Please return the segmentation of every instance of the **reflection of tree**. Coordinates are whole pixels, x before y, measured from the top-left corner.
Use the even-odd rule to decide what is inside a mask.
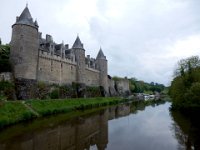
[[[179,113],[180,112],[171,111],[171,116],[174,121],[172,124],[172,130],[174,130],[174,132],[175,136],[179,143],[178,149],[188,149],[186,150],[200,149],[200,130],[198,126],[199,125],[195,123],[197,122],[192,121],[188,118]],[[197,117],[196,120],[198,120]]]

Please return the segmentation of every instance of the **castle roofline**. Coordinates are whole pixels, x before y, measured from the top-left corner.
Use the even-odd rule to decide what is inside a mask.
[[[100,46],[100,49],[97,55],[96,59],[105,59],[106,61],[106,57],[103,52]]]
[[[21,24],[31,26],[37,28],[39,27],[37,21],[34,22],[29,10],[27,4],[20,16],[16,18],[16,22],[13,26],[16,24]]]
[[[72,48],[76,49],[76,48],[80,49],[84,49],[83,45],[78,35],[77,37],[72,47]]]

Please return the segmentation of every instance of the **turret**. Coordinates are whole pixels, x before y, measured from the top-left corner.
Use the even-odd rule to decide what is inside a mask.
[[[108,94],[108,88],[107,73],[108,75],[107,70],[107,61],[106,57],[103,52],[101,48],[100,49],[96,58],[97,69],[100,71],[99,77],[100,81],[99,82],[100,86],[104,87],[104,89]]]
[[[13,24],[12,29],[11,49],[10,56],[10,60],[12,65],[15,78],[36,79],[37,70],[38,54],[39,43],[38,32],[38,26],[39,28],[37,21],[34,22],[28,8],[28,6],[26,6],[20,16],[16,18],[16,22]]]
[[[78,35],[72,47],[73,51],[74,49],[75,59],[76,63],[77,61],[76,74],[76,81],[79,83],[86,83],[84,82],[85,80],[85,52],[82,42],[81,43],[80,39]]]

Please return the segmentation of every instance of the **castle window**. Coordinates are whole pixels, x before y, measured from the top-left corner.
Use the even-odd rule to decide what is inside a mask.
[[[73,66],[71,66],[71,71],[73,68]]]
[[[63,64],[61,62],[61,70],[63,68]]]

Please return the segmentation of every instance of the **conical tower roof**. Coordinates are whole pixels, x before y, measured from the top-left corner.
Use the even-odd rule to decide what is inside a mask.
[[[38,24],[35,24],[33,21],[33,19],[31,15],[27,5],[26,6],[25,8],[19,17],[17,17],[16,24],[23,24],[32,26],[37,27],[38,27]]]
[[[28,7],[27,5],[21,14],[19,18],[19,20],[32,20],[32,17],[28,8]]]
[[[83,47],[83,45],[78,35],[72,47],[73,48],[85,49]]]
[[[101,48],[100,49],[96,58],[97,59],[106,59],[106,57],[103,52]]]

